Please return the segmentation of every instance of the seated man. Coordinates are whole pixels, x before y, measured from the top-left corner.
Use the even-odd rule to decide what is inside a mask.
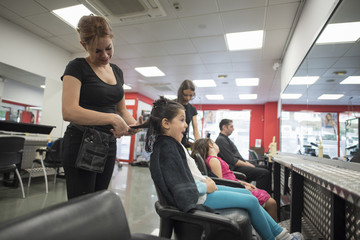
[[[246,174],[248,182],[256,181],[256,187],[262,189],[266,190],[271,195],[271,175],[269,170],[267,166],[259,165],[254,165],[248,162],[246,162],[240,154],[237,148],[233,142],[228,138],[232,133],[234,129],[232,120],[226,119],[222,119],[219,125],[221,131],[215,142],[219,147],[220,151],[219,155],[223,160],[227,162],[229,166],[232,171],[237,171]]]

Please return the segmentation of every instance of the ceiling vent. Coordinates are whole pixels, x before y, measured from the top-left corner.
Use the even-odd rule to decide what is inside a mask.
[[[108,19],[113,23],[121,23],[154,18],[166,16],[166,13],[161,5],[158,0],[80,0],[82,3],[96,14],[102,15]]]

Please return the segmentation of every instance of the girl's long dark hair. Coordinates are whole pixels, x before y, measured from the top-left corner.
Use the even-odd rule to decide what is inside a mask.
[[[145,147],[146,152],[152,152],[153,145],[158,135],[164,134],[164,131],[162,127],[162,119],[166,118],[170,121],[178,115],[180,109],[184,109],[184,107],[176,101],[170,100],[162,96],[159,99],[154,101],[152,110],[151,111],[149,119],[141,125],[136,126],[136,128],[147,128]]]
[[[202,138],[197,140],[196,140],[193,146],[192,147],[192,152],[191,154],[192,158],[195,158],[195,154],[197,153],[202,157],[205,162],[208,155],[209,149],[209,144],[210,144],[212,140],[209,138]]]

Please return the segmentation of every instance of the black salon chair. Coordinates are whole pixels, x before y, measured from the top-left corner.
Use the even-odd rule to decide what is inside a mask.
[[[17,178],[14,177],[14,185],[17,186],[16,182],[17,180],[20,184],[21,189],[23,198],[25,198],[25,196],[23,184],[21,177],[19,173],[18,168],[20,169],[21,168],[22,156],[25,140],[23,137],[0,137],[0,173],[5,173],[7,174],[13,172],[15,173]]]
[[[20,240],[24,239],[49,240],[61,240],[65,239],[72,240],[97,240],[101,239],[108,240],[163,239],[155,236],[143,234],[131,234],[121,200],[117,195],[110,191],[102,191],[82,196],[35,212],[0,225],[0,235],[1,240]]]
[[[267,165],[267,161],[264,159],[260,159],[260,158],[256,151],[255,151],[251,149],[248,149],[249,153],[250,163],[254,164],[263,165]]]
[[[226,184],[221,184],[225,179],[219,179],[207,166],[204,160],[199,153],[195,153],[194,155],[194,159],[199,169],[202,174],[208,176],[213,179],[216,184],[223,185],[228,185]],[[237,179],[241,180],[245,180],[246,179],[246,175],[244,173],[233,171],[233,172]],[[230,181],[232,182],[234,181],[228,180],[224,182],[226,182]],[[235,187],[237,187],[236,185]]]
[[[62,147],[63,143],[63,138],[57,138],[50,147],[42,148],[37,149],[36,152],[39,153],[39,158],[33,160],[33,163],[31,169],[26,169],[29,173],[28,183],[28,187],[30,187],[32,177],[37,176],[40,171],[44,176],[46,193],[48,193],[48,181],[47,176],[53,174],[54,176],[54,185],[56,182],[56,178],[59,173],[60,169],[63,165]],[[45,153],[45,158],[44,156]]]
[[[174,234],[176,240],[213,240],[238,239],[247,240],[252,239],[252,228],[249,216],[247,211],[242,209],[224,209],[216,210],[219,214],[212,213],[199,210],[193,210],[187,213],[181,211],[175,207],[169,206],[166,201],[166,200],[157,187],[155,185],[157,193],[158,200],[155,204],[156,211],[160,217],[160,223],[159,236],[169,238]]]

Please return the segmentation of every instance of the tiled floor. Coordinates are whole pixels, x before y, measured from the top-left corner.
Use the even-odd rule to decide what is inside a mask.
[[[127,216],[131,232],[134,233],[144,233],[157,235],[159,224],[159,218],[154,209],[154,204],[157,199],[156,192],[150,174],[149,169],[145,167],[131,166],[124,163],[122,168],[115,167],[112,180],[109,189],[117,194],[122,200]],[[52,176],[49,177],[49,193],[45,194],[45,186],[43,177],[33,178],[31,182],[31,186],[27,189],[27,179],[25,175],[23,179],[25,189],[26,199],[22,198],[20,188],[9,188],[0,183],[0,224],[10,219],[27,214],[33,211],[47,207],[67,200],[66,191],[65,180],[58,178],[55,185]]]

